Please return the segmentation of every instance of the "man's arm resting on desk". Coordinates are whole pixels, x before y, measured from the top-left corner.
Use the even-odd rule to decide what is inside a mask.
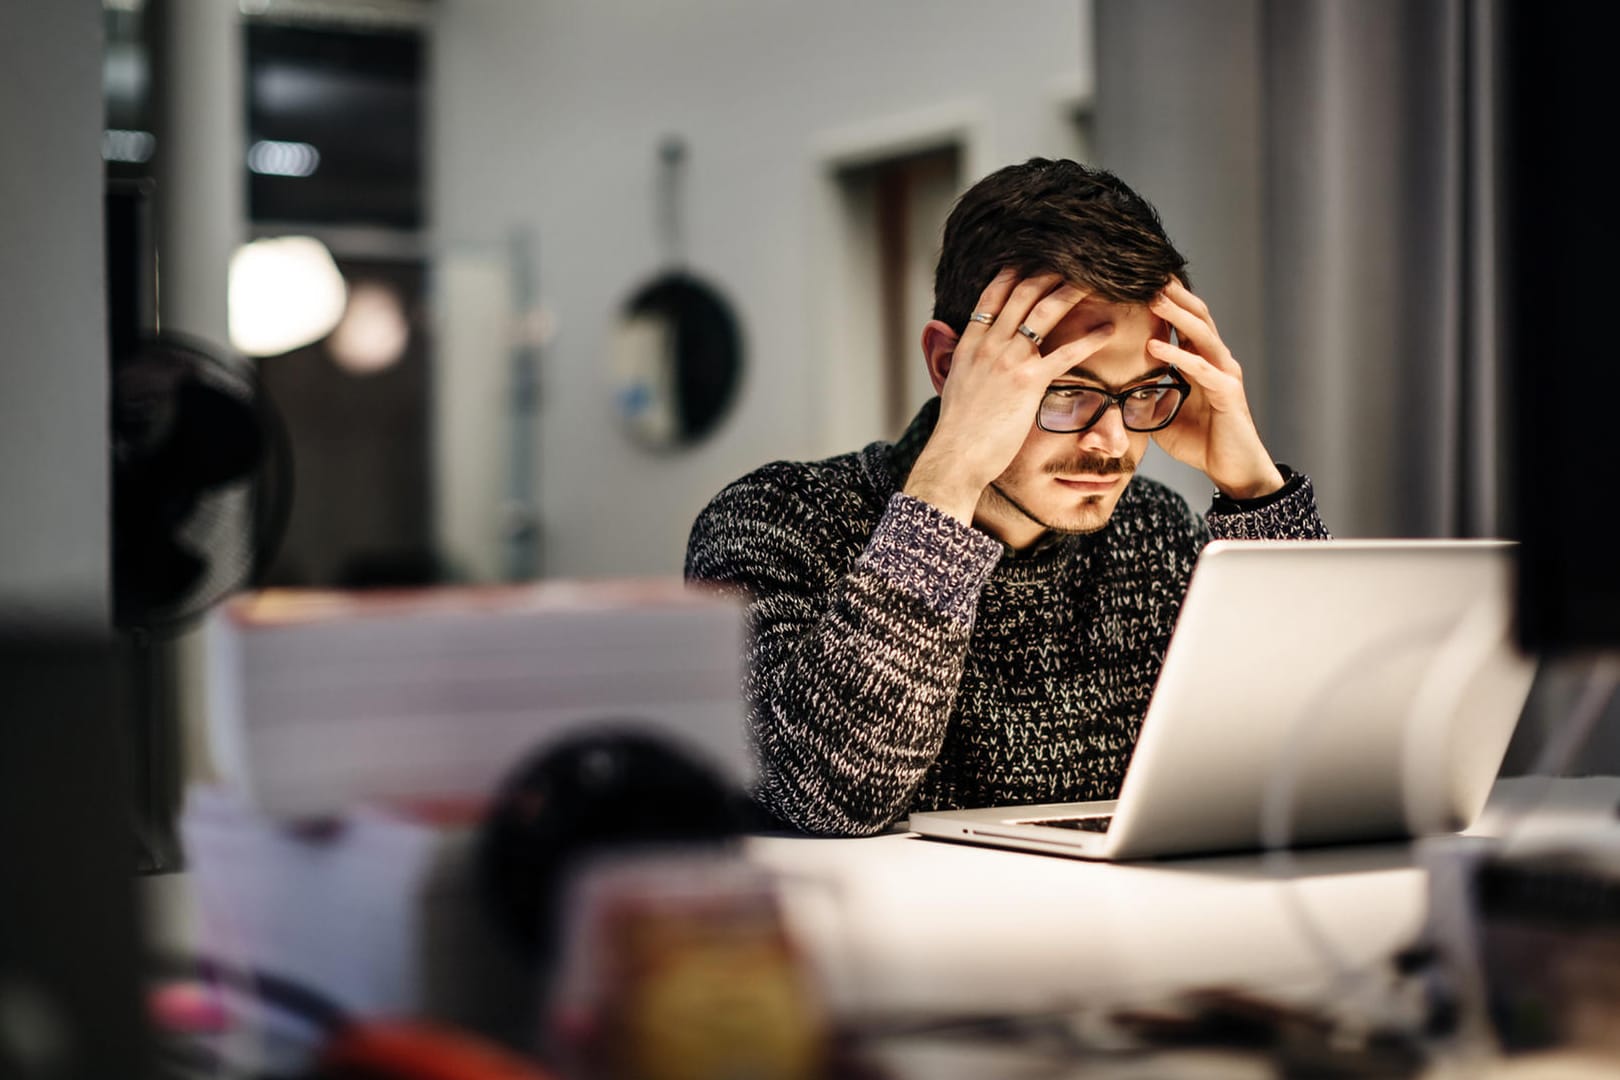
[[[940,750],[959,682],[980,590],[1004,550],[1000,544],[919,500],[895,494],[854,566],[841,565],[845,544],[824,514],[787,487],[758,473],[725,489],[698,518],[688,546],[687,578],[738,588],[747,595],[751,642],[745,684],[750,730],[760,765],[759,799],[771,813],[805,832],[866,836],[881,831],[907,812],[912,795]]]

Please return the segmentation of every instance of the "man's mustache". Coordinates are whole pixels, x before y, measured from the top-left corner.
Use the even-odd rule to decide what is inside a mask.
[[[1097,475],[1101,476],[1133,473],[1136,466],[1134,461],[1124,458],[1112,458],[1097,454],[1086,453],[1074,458],[1056,461],[1045,465],[1043,471],[1049,474],[1082,475]]]

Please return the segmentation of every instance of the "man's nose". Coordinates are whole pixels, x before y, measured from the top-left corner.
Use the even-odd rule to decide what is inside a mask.
[[[1129,447],[1129,436],[1124,424],[1121,410],[1117,403],[1111,403],[1109,407],[1095,424],[1080,434],[1080,447],[1084,450],[1112,457],[1122,457]]]

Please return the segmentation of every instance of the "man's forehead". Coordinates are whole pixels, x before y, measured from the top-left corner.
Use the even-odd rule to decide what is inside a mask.
[[[1073,367],[1064,375],[1062,379],[1084,382],[1112,390],[1117,390],[1158,379],[1170,373],[1172,369],[1168,363],[1152,363],[1142,367],[1137,373],[1121,377],[1110,371],[1111,378],[1105,378],[1095,370],[1089,367],[1080,365]]]
[[[1076,326],[1082,333],[1105,322],[1127,323],[1140,321],[1158,322],[1145,305],[1121,303],[1088,297],[1079,302],[1068,314],[1063,321]]]
[[[1077,365],[1064,375],[1065,380],[1077,380],[1115,389],[1156,378],[1168,370],[1169,366],[1147,352],[1146,343],[1149,338],[1168,338],[1168,325],[1142,305],[1117,303],[1089,298],[1080,302],[1064,319],[1055,333],[1048,336],[1048,345],[1075,340],[1102,323],[1114,323],[1116,334],[1083,365]]]
[[[1070,310],[1047,337],[1048,341],[1068,342],[1079,338],[1104,323],[1112,323],[1115,328],[1114,339],[1115,343],[1139,342],[1144,349],[1147,338],[1168,338],[1169,330],[1168,324],[1154,314],[1144,305],[1115,303],[1087,298]],[[1118,344],[1103,347],[1105,353],[1117,351]]]

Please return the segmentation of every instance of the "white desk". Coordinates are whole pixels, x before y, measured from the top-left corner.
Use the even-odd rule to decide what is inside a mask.
[[[1410,844],[1327,849],[1294,854],[1279,878],[1259,855],[1116,865],[941,842],[898,833],[865,839],[750,838],[749,858],[783,874],[792,925],[821,965],[834,1006],[866,1015],[1054,1009],[1064,1003],[1153,999],[1196,986],[1241,984],[1284,995],[1315,993],[1330,986],[1341,966],[1381,964],[1416,937],[1428,914],[1428,877]],[[1555,806],[1538,815],[1538,828],[1564,827],[1572,820],[1612,819],[1620,780],[1561,781]],[[1539,784],[1501,782],[1473,833],[1493,834]]]
[[[1047,1013],[1079,1006],[1161,1001],[1191,987],[1240,986],[1268,996],[1305,1000],[1332,986],[1341,963],[1366,971],[1414,939],[1428,914],[1428,877],[1409,845],[1327,849],[1295,855],[1289,876],[1276,879],[1258,855],[1118,865],[940,842],[899,833],[855,841],[755,835],[744,842],[747,858],[780,874],[790,927],[822,975],[831,1005],[840,1015],[868,1023],[965,1014]],[[307,982],[361,1012],[421,1012],[521,1041],[536,1023],[533,977],[487,920],[472,877],[470,833],[439,830],[371,813],[358,816],[338,842],[310,847],[261,822],[203,799],[194,805],[187,832],[202,921],[220,928],[201,933],[203,950]],[[1559,781],[1555,811],[1538,814],[1538,830],[1613,818],[1620,780]],[[1474,832],[1497,833],[1524,785],[1505,783]],[[900,1075],[943,1075],[930,1067]]]
[[[1239,983],[1313,990],[1331,976],[1336,966],[1300,920],[1308,916],[1349,964],[1378,963],[1415,938],[1426,912],[1426,880],[1405,845],[1317,852],[1298,858],[1291,879],[1273,879],[1257,857],[1238,857],[1154,864],[1112,865],[926,840],[910,834],[858,840],[752,839],[749,856],[786,876],[790,919],[813,955],[820,958],[835,1006],[862,1014],[1044,1010],[1069,1002],[1150,998],[1178,988]]]

